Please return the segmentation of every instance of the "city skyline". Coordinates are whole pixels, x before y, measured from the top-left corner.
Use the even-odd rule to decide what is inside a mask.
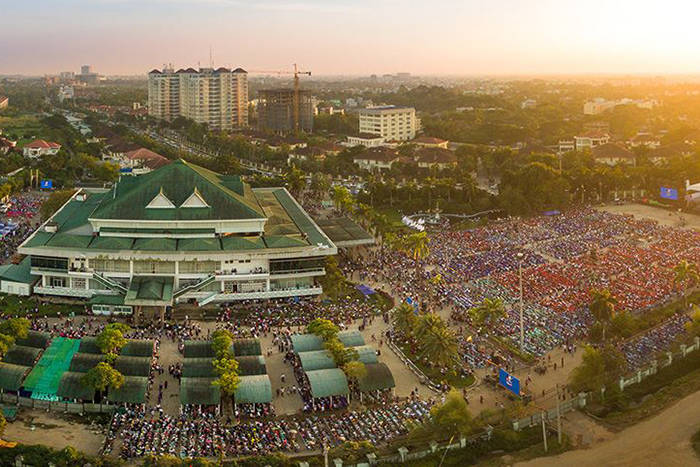
[[[573,2],[500,0],[484,4],[473,1],[440,0],[428,3],[388,1],[299,1],[265,0],[251,5],[237,0],[69,0],[58,5],[44,0],[3,5],[7,18],[16,18],[0,30],[0,74],[40,75],[78,69],[87,63],[103,75],[142,75],[169,62],[182,67],[209,64],[211,46],[215,66],[241,66],[250,71],[288,69],[294,61],[317,75],[361,75],[406,72],[423,75],[644,74],[700,74],[700,65],[689,58],[700,45],[700,36],[692,21],[700,7],[676,0],[664,2],[601,1]]]

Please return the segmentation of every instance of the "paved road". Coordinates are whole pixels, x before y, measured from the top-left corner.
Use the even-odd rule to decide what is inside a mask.
[[[515,464],[524,467],[569,466],[583,467],[588,466],[602,467],[617,466],[699,466],[700,461],[693,451],[689,439],[700,427],[700,391],[683,399],[670,408],[650,419],[625,430],[607,440],[593,445],[591,449],[571,451],[555,457],[535,459],[526,463]]]

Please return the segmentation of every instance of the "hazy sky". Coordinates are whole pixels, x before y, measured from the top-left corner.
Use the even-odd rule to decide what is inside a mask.
[[[215,65],[241,67],[251,70],[287,69],[295,62],[319,75],[389,73],[407,71],[416,74],[465,74],[672,73],[700,73],[700,1],[685,0],[234,0],[0,0],[0,73],[44,74],[77,69],[86,63],[102,74],[144,74],[168,61],[179,67],[207,65],[211,43]]]

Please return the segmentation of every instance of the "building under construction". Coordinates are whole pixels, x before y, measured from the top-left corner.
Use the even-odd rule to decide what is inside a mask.
[[[260,130],[272,131],[278,133],[283,133],[299,131],[308,132],[312,132],[314,115],[311,95],[310,91],[298,90],[298,129],[295,123],[295,89],[279,89],[263,90],[259,91],[258,110],[258,126]]]

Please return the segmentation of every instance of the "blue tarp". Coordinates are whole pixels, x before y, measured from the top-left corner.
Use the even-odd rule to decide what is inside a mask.
[[[373,289],[365,285],[359,285],[355,288],[359,291],[365,296],[370,295],[377,293]]]

